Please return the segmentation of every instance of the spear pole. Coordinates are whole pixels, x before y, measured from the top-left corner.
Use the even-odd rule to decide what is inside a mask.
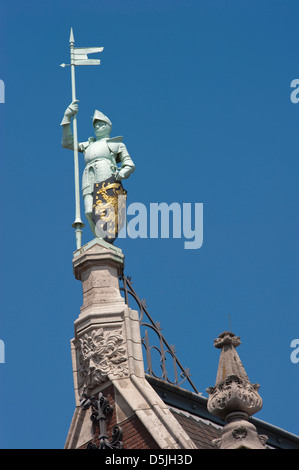
[[[73,117],[73,131],[74,153],[74,166],[75,188],[75,220],[72,226],[75,229],[77,249],[81,248],[82,228],[86,225],[81,221],[80,206],[80,200],[79,177],[78,147],[77,121],[77,117],[76,113]],[[71,28],[70,36],[69,40],[70,44],[71,68],[72,99],[72,102],[76,101],[75,69],[74,50],[74,40],[73,29]]]

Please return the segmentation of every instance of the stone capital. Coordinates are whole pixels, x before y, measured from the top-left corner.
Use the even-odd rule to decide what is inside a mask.
[[[240,411],[244,413],[249,417],[259,411],[262,407],[262,400],[258,392],[260,386],[257,384],[252,384],[248,381],[244,381],[237,376],[233,375],[228,377],[214,387],[207,388],[209,395],[207,408],[213,414],[223,419],[227,419],[227,417],[231,412]]]
[[[108,266],[116,270],[118,275],[122,273],[124,266],[124,256],[121,249],[107,243],[100,239],[94,239],[75,252],[73,258],[73,271],[76,279],[82,280],[82,275],[84,271],[92,267]]]

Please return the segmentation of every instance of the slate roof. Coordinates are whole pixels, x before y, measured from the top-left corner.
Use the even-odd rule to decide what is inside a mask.
[[[170,410],[179,423],[183,428],[195,444],[198,449],[216,449],[212,444],[212,440],[220,437],[221,433],[221,427],[209,421],[200,419],[199,417],[190,414],[178,409],[170,408]]]

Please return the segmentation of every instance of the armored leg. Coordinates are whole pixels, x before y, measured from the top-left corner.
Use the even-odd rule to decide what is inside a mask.
[[[84,196],[85,215],[87,219],[91,230],[95,238],[97,238],[95,227],[95,225],[92,218],[93,200],[93,198],[92,194],[88,194]]]

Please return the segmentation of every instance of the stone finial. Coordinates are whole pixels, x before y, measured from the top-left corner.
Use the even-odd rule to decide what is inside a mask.
[[[231,376],[236,376],[245,382],[249,382],[248,377],[239,357],[235,349],[241,344],[240,338],[232,333],[227,331],[226,331],[221,334],[214,341],[214,346],[219,349],[221,349],[221,351],[217,375],[216,380],[216,385],[222,382],[226,379]]]
[[[214,340],[214,346],[221,350],[215,386],[207,389],[209,395],[207,407],[209,412],[230,423],[223,427],[222,438],[215,441],[214,444],[220,448],[265,448],[266,436],[258,436],[254,425],[248,422],[248,417],[259,411],[262,407],[262,400],[258,392],[260,386],[257,384],[251,384],[237,352],[235,348],[241,344],[240,338],[236,336],[231,332],[225,331]]]

